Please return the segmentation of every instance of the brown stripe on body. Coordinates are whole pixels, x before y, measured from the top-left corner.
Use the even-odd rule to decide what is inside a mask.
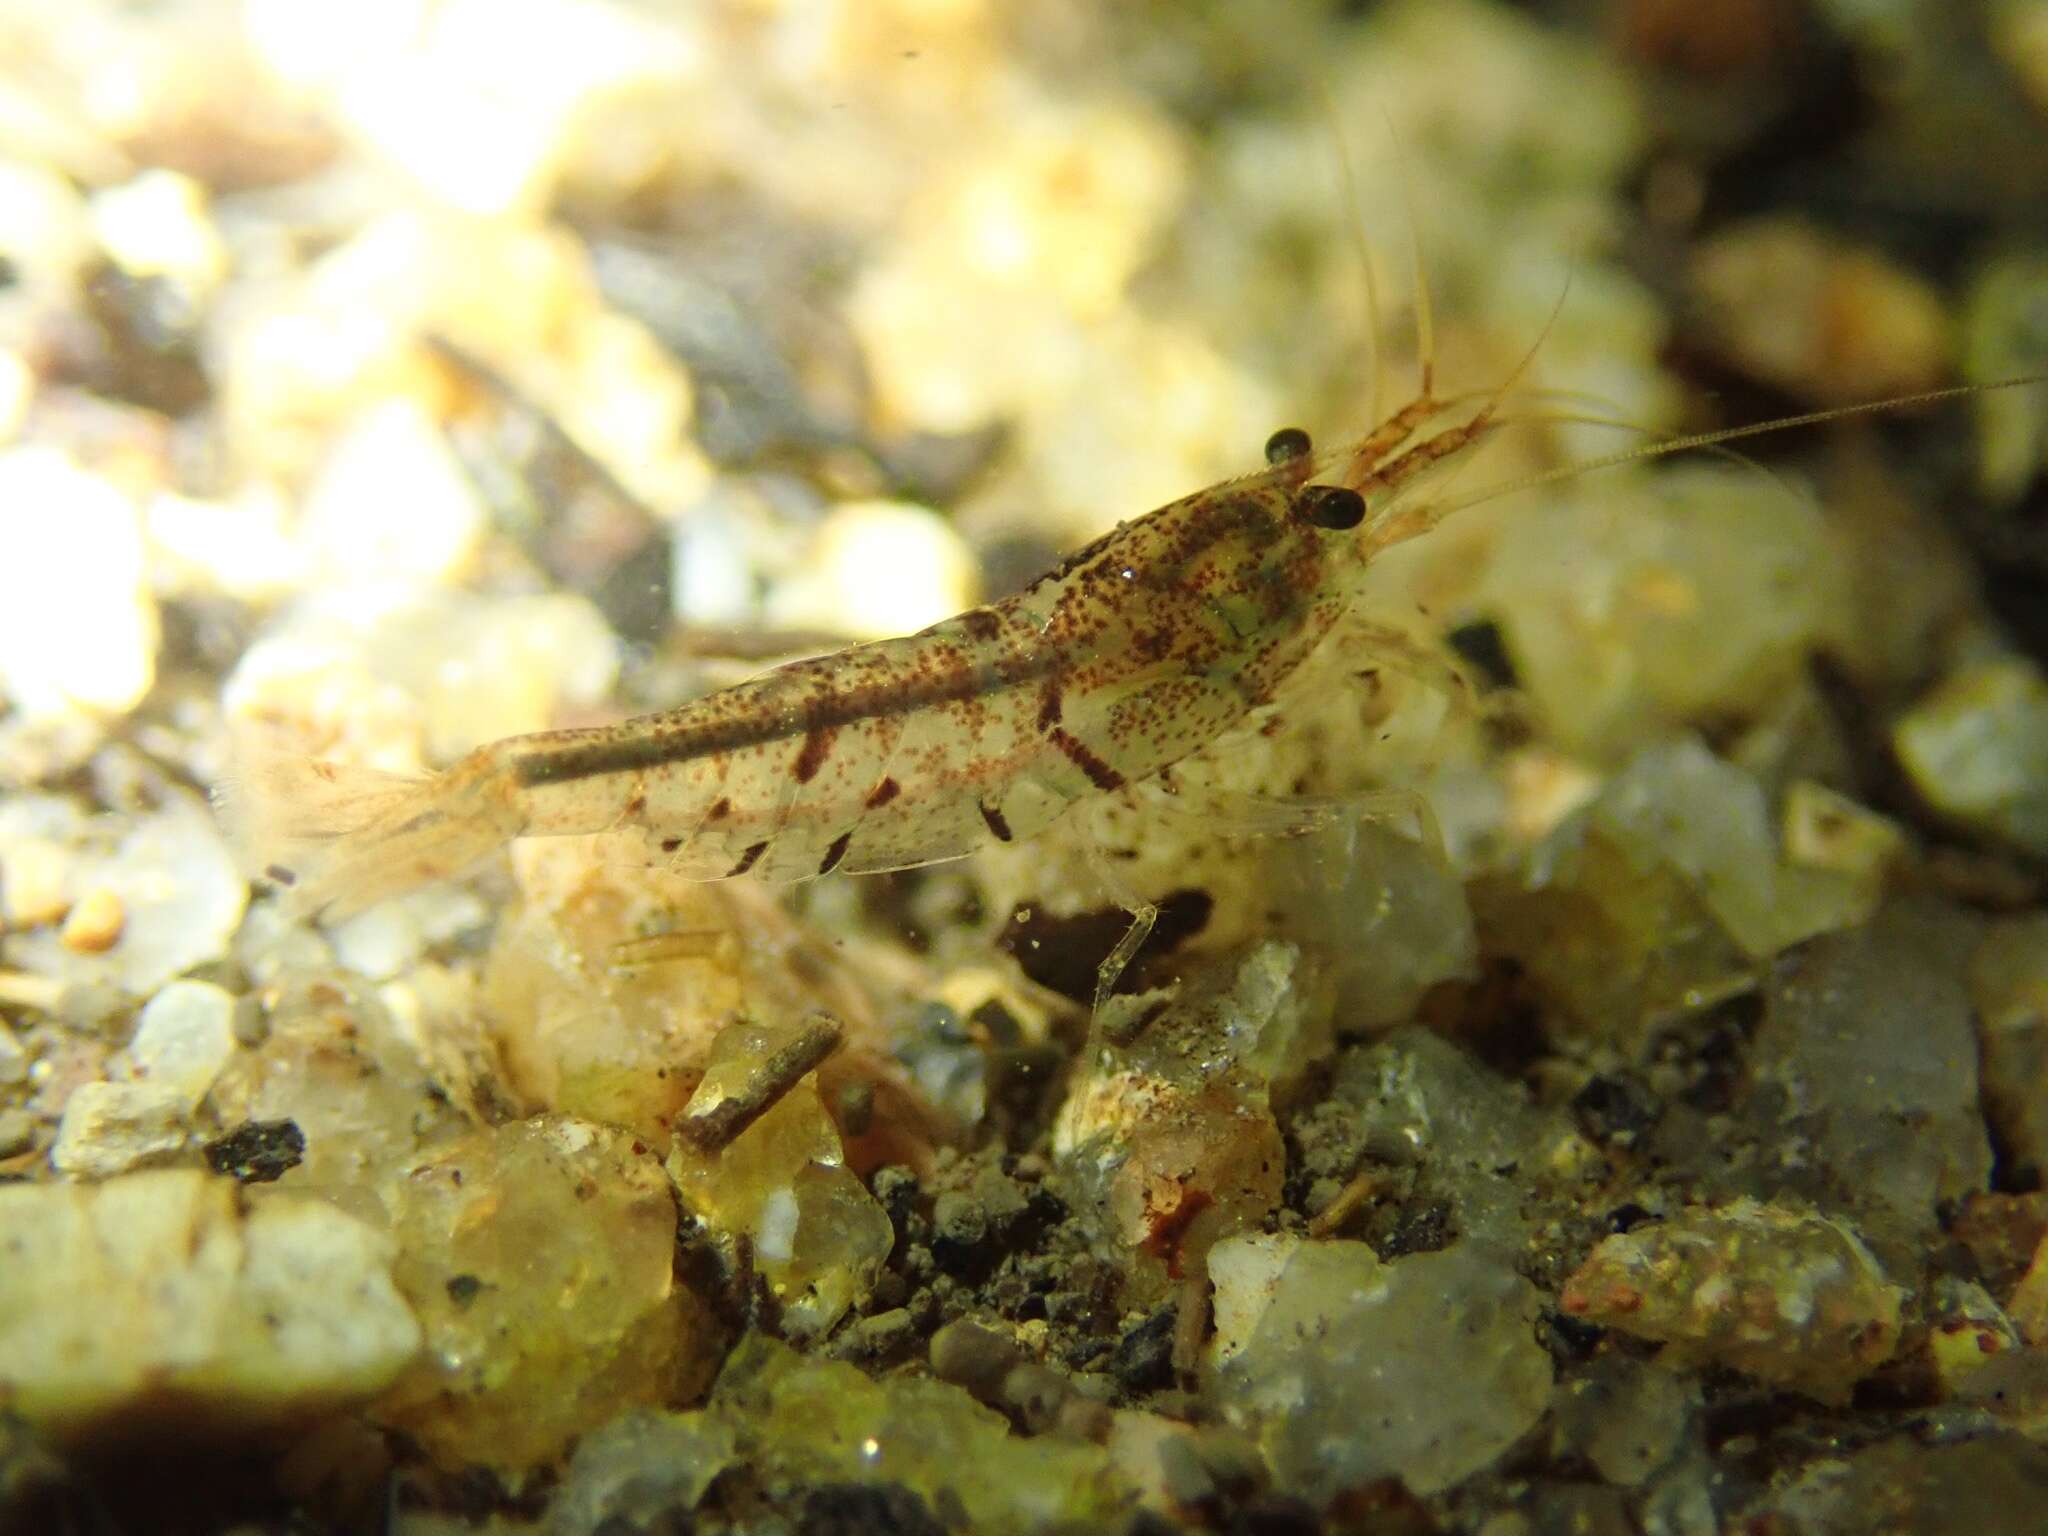
[[[1269,485],[1255,484],[1197,495],[1097,541],[1064,562],[1059,574],[1082,573],[1045,622],[1029,626],[1047,639],[1026,649],[1003,644],[1000,657],[987,654],[1001,636],[1003,608],[976,610],[906,640],[795,664],[689,707],[606,730],[535,737],[510,754],[506,771],[521,789],[561,784],[623,772],[645,772],[802,738],[789,772],[799,786],[819,775],[842,729],[983,700],[1001,691],[1037,687],[1039,738],[1065,755],[1097,790],[1123,786],[1123,775],[1064,727],[1063,676],[1092,657],[1089,647],[1102,641],[1103,621],[1093,617],[1063,644],[1058,616],[1081,612],[1116,618],[1129,585],[1115,576],[1127,563],[1119,545],[1146,523],[1147,585],[1167,584],[1232,531],[1271,515]],[[886,778],[867,794],[871,809],[891,802],[902,787]],[[739,810],[726,801],[711,808],[706,824]],[[835,675],[852,680],[835,688]],[[1101,657],[1115,667],[1123,658]]]
[[[768,847],[768,842],[764,840],[755,843],[748,847],[739,860],[728,873],[728,878],[745,874],[755,865]]]
[[[829,847],[820,864],[818,872],[821,876],[831,873],[843,860],[848,852],[853,835],[852,831],[848,830],[835,839]]]
[[[803,735],[808,739],[798,762],[815,773],[829,747],[831,733],[847,726],[971,700],[990,692],[1056,675],[1068,659],[1053,647],[1022,658],[1008,658],[991,672],[963,650],[951,664],[939,668],[929,657],[918,673],[818,694],[796,709],[772,707],[772,695],[757,709],[742,708],[703,719],[693,705],[676,712],[678,723],[630,731],[608,730],[590,739],[559,745],[536,744],[511,759],[510,772],[521,788],[556,784],[625,771],[640,771],[727,753]],[[770,673],[764,684],[788,682]]]
[[[1038,718],[1038,728],[1042,731],[1048,731],[1058,726],[1063,716],[1063,698],[1060,680],[1056,676],[1046,682],[1041,694]]]
[[[1096,754],[1085,744],[1064,729],[1055,727],[1046,738],[1071,761],[1099,791],[1114,791],[1126,782],[1123,776]]]
[[[806,734],[793,767],[793,775],[799,784],[809,783],[824,764],[838,731],[838,726],[813,727]]]
[[[1012,841],[1013,834],[1007,820],[999,809],[983,801],[978,801],[977,805],[983,820],[991,833],[999,841],[1006,843]]]

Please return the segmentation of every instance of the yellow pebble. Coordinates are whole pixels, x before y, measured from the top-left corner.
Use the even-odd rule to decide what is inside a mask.
[[[98,954],[111,949],[120,940],[126,916],[121,900],[115,893],[102,887],[88,891],[72,908],[61,929],[61,938],[66,947],[77,953]]]

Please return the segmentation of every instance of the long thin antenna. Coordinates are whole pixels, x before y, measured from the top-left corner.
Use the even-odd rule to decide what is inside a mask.
[[[1415,286],[1416,325],[1420,378],[1419,394],[1426,399],[1433,395],[1436,359],[1433,307],[1425,265],[1418,204],[1415,195],[1410,161],[1405,144],[1390,112],[1385,113],[1389,135],[1395,146],[1403,201],[1408,221]]]
[[[1560,466],[1496,484],[1434,509],[1432,522],[1485,501],[1609,468],[1798,428],[1904,408],[1967,398],[1994,391],[2048,384],[2048,372],[1976,384],[1961,385],[1813,411],[1759,423],[1683,435]]]
[[[1353,252],[1359,266],[1366,307],[1366,341],[1371,379],[1369,401],[1370,419],[1376,424],[1384,419],[1385,379],[1385,352],[1378,282],[1370,246],[1365,236],[1359,187],[1337,104],[1325,80],[1318,73],[1315,83],[1321,106],[1329,122],[1347,215],[1345,221]]]

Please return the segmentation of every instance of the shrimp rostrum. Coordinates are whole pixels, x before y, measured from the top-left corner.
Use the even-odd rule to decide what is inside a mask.
[[[1274,434],[1263,470],[1189,495],[1109,532],[1015,595],[908,635],[795,662],[672,710],[603,727],[527,734],[482,745],[438,775],[412,779],[330,762],[253,752],[221,798],[224,812],[256,864],[304,911],[343,915],[425,883],[451,878],[519,836],[609,833],[643,842],[645,855],[695,879],[753,874],[781,879],[909,867],[962,856],[985,841],[1028,838],[1077,803],[1143,779],[1204,747],[1269,700],[1331,629],[1377,551],[1424,531],[1447,509],[1421,494],[1427,478],[1491,432],[1512,380],[1475,405],[1435,400],[1425,389],[1363,438],[1321,454],[1298,429]]]

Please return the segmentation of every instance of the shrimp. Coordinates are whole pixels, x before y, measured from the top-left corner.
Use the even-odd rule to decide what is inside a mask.
[[[1298,428],[1271,436],[1263,469],[1196,492],[1113,529],[1016,594],[911,634],[793,662],[678,708],[603,727],[524,734],[482,745],[438,775],[417,778],[263,751],[243,754],[243,775],[216,794],[233,839],[300,912],[336,918],[463,872],[518,837],[606,833],[689,879],[757,876],[780,881],[907,868],[963,857],[985,842],[1027,839],[1078,804],[1148,779],[1215,742],[1273,699],[1349,608],[1365,568],[1385,549],[1425,534],[1453,512],[1511,493],[1612,466],[1868,413],[2042,382],[2033,376],[1942,389],[1649,443],[1457,496],[1423,494],[1428,483],[1506,423],[1501,409],[1538,353],[1542,336],[1497,388],[1480,397],[1438,398],[1424,301],[1421,375],[1416,394],[1361,438],[1320,454]]]
[[[1359,440],[1322,454],[1298,428],[1273,434],[1263,469],[1191,494],[1112,530],[1012,597],[959,614],[918,633],[790,663],[679,708],[604,727],[534,733],[485,744],[434,777],[407,778],[340,764],[257,752],[218,797],[236,839],[300,911],[339,917],[425,884],[452,878],[519,836],[604,833],[641,842],[643,854],[695,879],[754,875],[781,880],[912,867],[962,856],[987,840],[1027,839],[1077,804],[1145,779],[1209,744],[1269,701],[1337,622],[1364,568],[1380,550],[1425,531],[1441,513],[1413,497],[1432,472],[1462,457],[1494,431],[1514,377],[1475,405],[1436,399],[1426,366],[1418,394]]]

